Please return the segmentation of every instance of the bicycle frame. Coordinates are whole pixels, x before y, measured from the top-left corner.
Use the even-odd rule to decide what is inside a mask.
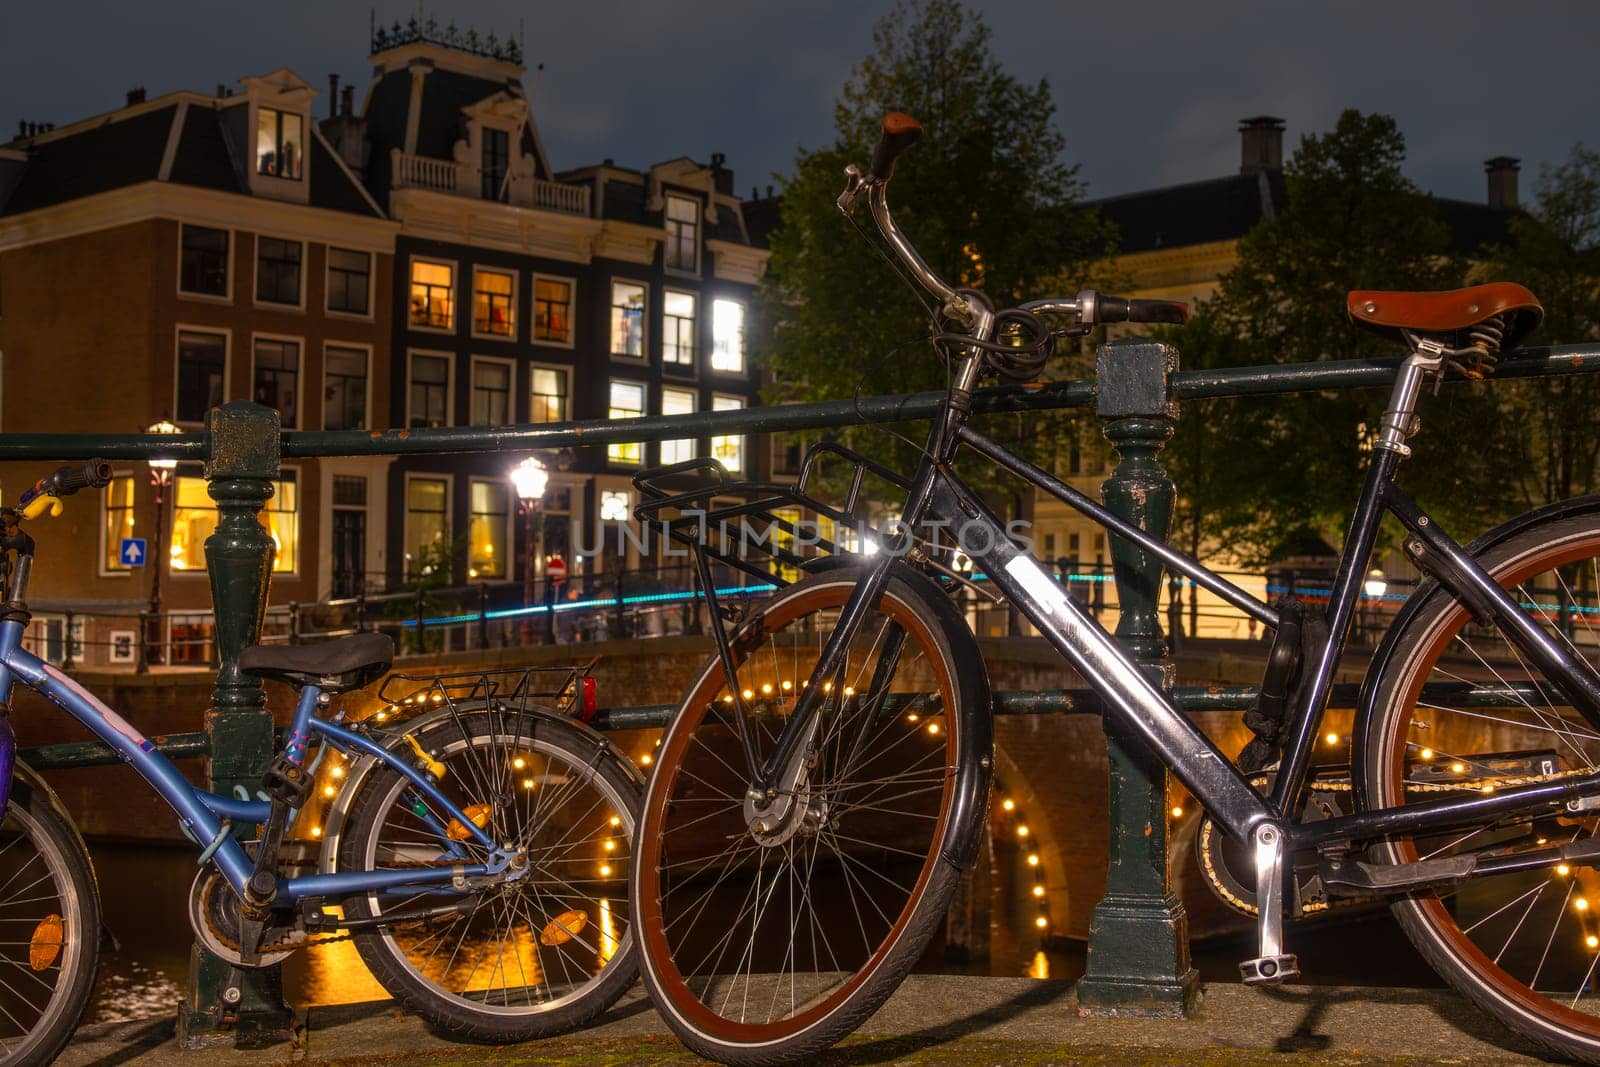
[[[15,685],[20,683],[39,692],[104,741],[172,807],[186,833],[207,849],[228,883],[241,895],[255,865],[239,839],[228,832],[227,822],[265,824],[272,805],[264,799],[224,796],[194,787],[140,731],[69,676],[20,646],[26,622],[14,615],[0,622],[0,705],[9,709]],[[448,840],[442,826],[434,828],[459,862],[439,868],[362,871],[280,878],[276,900],[287,905],[315,897],[453,883],[462,877],[482,877],[504,870],[510,858],[423,773],[365,736],[314,715],[321,693],[311,685],[301,691],[286,748],[290,759],[303,766],[308,740],[315,735],[342,751],[370,755],[403,776],[445,814],[467,829],[473,841],[489,852],[490,862],[470,863],[461,843]],[[9,795],[15,747],[8,720],[0,718],[6,727],[0,734],[0,812]]]

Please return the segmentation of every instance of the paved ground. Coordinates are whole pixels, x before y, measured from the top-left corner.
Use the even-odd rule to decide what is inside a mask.
[[[1295,987],[1264,991],[1223,984],[1207,985],[1199,1008],[1189,1020],[1080,1018],[1071,982],[953,976],[913,976],[866,1026],[825,1062],[841,1064],[991,1064],[1015,1067],[1050,1064],[1416,1064],[1430,1063],[1513,1064],[1541,1062],[1536,1053],[1452,994],[1423,991]],[[699,1062],[673,1039],[637,989],[594,1028],[567,1037],[496,1049],[452,1043],[387,1003],[313,1009],[302,1019],[293,1042],[248,1051],[223,1049],[186,1053],[176,1050],[168,1021],[100,1025],[84,1029],[58,1062],[65,1067],[176,1064],[241,1067],[298,1060],[332,1064],[681,1064]]]

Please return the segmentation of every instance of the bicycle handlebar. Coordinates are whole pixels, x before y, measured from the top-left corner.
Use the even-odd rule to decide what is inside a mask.
[[[104,460],[91,460],[81,464],[63,466],[40,480],[20,495],[16,507],[25,518],[35,518],[49,508],[52,515],[60,513],[58,500],[86,488],[100,488],[109,484],[112,472],[110,463]]]

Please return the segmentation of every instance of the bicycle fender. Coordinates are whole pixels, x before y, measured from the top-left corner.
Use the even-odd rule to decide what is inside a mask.
[[[1369,751],[1379,742],[1376,705],[1378,682],[1387,672],[1401,636],[1411,622],[1436,595],[1450,595],[1435,578],[1426,578],[1405,601],[1375,650],[1360,687],[1352,737],[1351,768],[1364,767]],[[1600,511],[1600,493],[1545,505],[1515,517],[1479,536],[1464,547],[1466,553],[1476,559],[1536,524]],[[1355,811],[1372,810],[1363,775],[1351,773]]]

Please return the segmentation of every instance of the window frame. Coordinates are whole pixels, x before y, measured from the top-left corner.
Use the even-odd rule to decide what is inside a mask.
[[[274,567],[270,572],[275,578],[296,579],[302,577],[303,539],[305,510],[303,506],[306,483],[302,467],[298,464],[281,464],[278,478],[272,480],[277,483],[291,480],[283,476],[291,471],[296,489],[296,505],[294,511],[295,564],[293,569],[281,571]],[[264,514],[272,509],[272,502],[278,498],[277,491],[263,503],[260,514]],[[270,540],[270,528],[266,522],[258,517],[258,521],[267,532]],[[274,560],[278,557],[275,551]]]
[[[329,376],[329,350],[336,348],[362,352],[366,361],[364,379],[364,410],[366,414],[366,424],[359,429],[368,430],[373,429],[373,375],[374,353],[372,345],[367,343],[332,340],[324,340],[322,354],[321,397],[321,425],[324,430],[328,430],[328,408],[327,391]]]
[[[608,305],[607,330],[607,343],[611,359],[633,364],[649,363],[651,351],[651,339],[649,327],[651,285],[648,281],[624,276],[612,276],[610,280],[610,301]],[[644,303],[641,309],[640,336],[640,353],[636,355],[616,351],[614,323],[614,316],[619,306],[616,302],[616,289],[618,285],[634,286],[642,290],[644,295]]]
[[[702,235],[705,206],[699,198],[687,193],[668,191],[663,194],[662,218],[665,237],[663,242],[662,267],[666,273],[684,276],[699,277],[701,273],[702,253]],[[675,265],[672,261],[672,252],[675,220],[671,218],[669,205],[674,200],[691,204],[695,212],[692,230],[693,247],[692,264],[688,266]]]
[[[699,457],[699,437],[692,436],[681,439],[664,439],[658,442],[658,461],[660,465],[688,461]],[[666,416],[666,402],[669,393],[687,396],[690,402],[688,413],[699,412],[699,395],[696,389],[664,384],[661,388],[657,406],[659,414]],[[665,454],[667,445],[687,445],[690,454],[669,460]],[[676,412],[672,414],[683,414],[683,412]]]
[[[257,358],[257,344],[262,341],[283,344],[293,344],[297,350],[295,377],[295,420],[293,424],[283,423],[283,429],[305,429],[304,387],[306,367],[306,348],[304,338],[298,336],[256,331],[252,332],[250,347],[250,399],[254,401],[254,389],[256,382]]]
[[[221,328],[211,325],[179,322],[174,328],[173,346],[172,401],[173,422],[184,427],[204,426],[204,419],[188,420],[182,419],[179,401],[181,378],[181,343],[184,333],[194,333],[224,338],[222,367],[223,375],[221,403],[226,403],[230,397],[232,384],[231,375],[233,330],[229,328]]]
[[[307,113],[257,104],[252,140],[255,149],[250,169],[252,177],[299,183],[306,180],[309,167],[311,116]],[[292,116],[300,120],[299,138],[301,149],[298,174],[294,175],[267,172],[261,169],[260,156],[260,119],[263,112],[275,114],[278,118],[275,127],[274,150],[275,158],[281,159],[282,154],[284,117]]]
[[[738,438],[740,462],[737,468],[730,467],[726,469],[733,474],[748,474],[751,457],[748,432],[738,434],[712,434],[709,439],[709,457],[717,460],[716,449],[717,440],[725,438]],[[738,394],[722,393],[713,393],[711,411],[742,410],[750,407],[749,398]],[[729,401],[734,402],[726,406],[718,407],[719,401]]]
[[[701,305],[699,293],[685,289],[662,288],[662,328],[660,362],[663,370],[671,369],[675,374],[698,375],[698,344],[700,319],[699,310]],[[690,354],[688,361],[670,360],[666,357],[669,333],[667,322],[669,316],[667,308],[669,298],[676,295],[687,296],[694,302],[693,314],[688,320],[691,324]],[[683,316],[672,315],[672,319],[681,321]]]
[[[107,491],[96,494],[100,500],[98,576],[104,578],[130,578],[137,572],[151,566],[150,560],[146,559],[144,568],[108,565],[110,554],[108,522],[112,510],[110,506],[111,490],[117,479],[127,477],[132,483],[132,499],[127,509],[133,514],[136,530],[138,515],[138,486],[140,481],[136,472],[130,469],[113,468],[112,483],[106,487]]]
[[[472,355],[469,361],[469,398],[467,418],[467,426],[490,426],[515,424],[517,420],[517,367],[515,359],[494,356]],[[475,407],[477,390],[477,368],[485,364],[496,364],[506,368],[508,375],[505,401],[507,418],[505,423],[479,423],[475,421]]]
[[[405,471],[403,477],[401,498],[401,540],[399,557],[401,578],[406,581],[410,574],[407,546],[408,521],[411,514],[409,502],[411,484],[416,480],[441,481],[445,484],[444,513],[445,520],[444,529],[449,537],[453,515],[455,474],[451,472],[417,471]],[[454,583],[453,562],[452,573],[449,577],[449,585]]]
[[[520,322],[520,278],[522,272],[517,269],[474,263],[471,318],[469,334],[474,338],[515,344],[519,339]],[[511,282],[509,297],[509,332],[503,333],[480,330],[477,319],[477,298],[479,276],[486,273],[509,277]]]
[[[467,517],[468,521],[466,559],[467,581],[500,584],[516,582],[517,558],[514,524],[518,503],[508,479],[473,475],[468,475]],[[473,511],[472,486],[479,483],[497,485],[505,495],[506,504],[504,542],[506,553],[503,577],[475,577],[471,575],[472,563],[471,529],[474,517],[479,513]]]
[[[647,442],[614,442],[606,446],[606,462],[610,465],[632,468],[643,467],[646,453]],[[629,378],[607,377],[607,419],[627,417],[613,415],[612,390],[615,385],[622,385],[636,387],[640,390],[640,406],[635,417],[645,416],[649,410],[649,382]],[[638,448],[637,457],[632,459],[620,457],[612,450],[629,447]]]
[[[237,246],[237,231],[231,227],[219,227],[179,221],[178,226],[176,290],[179,299],[231,305],[234,299],[235,279],[237,272],[234,257]],[[225,254],[225,293],[220,295],[188,290],[183,287],[183,264],[185,251],[183,233],[186,228],[210,230],[224,233],[227,237],[227,248]]]
[[[531,313],[529,317],[529,343],[535,346],[568,349],[575,348],[577,328],[578,288],[577,279],[545,272],[532,272],[530,278],[530,291]],[[568,286],[568,339],[564,342],[538,336],[538,284],[541,280],[562,283]]]
[[[748,375],[749,369],[747,334],[748,302],[729,295],[718,295],[711,298],[711,343],[708,355],[708,368],[715,373],[732,377],[743,377]],[[732,304],[739,308],[740,320],[738,335],[738,356],[739,364],[737,368],[721,367],[717,366],[719,340],[717,332],[717,304]]]
[[[252,305],[262,309],[286,312],[293,311],[304,312],[306,308],[307,276],[309,263],[309,242],[303,239],[282,236],[269,232],[256,231],[254,235],[254,246],[252,280]],[[292,303],[263,299],[260,294],[261,286],[261,241],[267,239],[300,246],[297,299]]]
[[[459,261],[412,254],[407,261],[405,287],[405,326],[410,331],[454,336],[460,309],[461,270]],[[415,284],[413,268],[418,263],[448,267],[451,272],[450,295],[450,324],[444,327],[413,321],[411,301],[412,288]]]
[[[404,428],[420,428],[412,426],[412,383],[415,358],[419,356],[444,360],[447,366],[445,405],[446,426],[455,426],[455,354],[451,352],[425,349],[408,349],[406,356],[406,373],[404,382],[405,402],[405,415]]]
[[[324,245],[324,312],[331,316],[361,321],[373,321],[375,314],[376,278],[376,253],[370,250],[337,246],[331,243]],[[364,313],[334,308],[331,303],[333,264],[333,255],[335,251],[365,255],[368,261],[366,302],[368,310]]]
[[[174,534],[178,512],[178,488],[180,479],[193,479],[205,482],[200,464],[185,463],[174,469],[170,483],[166,489],[167,497],[165,521],[169,524],[163,547],[163,578],[182,581],[201,580],[209,581],[209,570],[205,565],[193,568],[171,566],[170,550],[175,540]],[[301,565],[303,555],[306,512],[304,505],[306,483],[303,467],[297,463],[285,463],[280,466],[279,477],[270,480],[275,483],[290,480],[283,476],[290,471],[296,485],[297,499],[295,513],[296,560],[294,569],[279,571],[275,565],[268,573],[275,579],[295,580],[304,577]],[[276,489],[273,496],[264,501],[256,516],[264,531],[269,529],[260,516],[269,510],[272,500],[276,498]],[[216,511],[218,506],[213,499],[211,510]]]
[[[569,365],[528,362],[529,373],[526,397],[528,403],[527,420],[528,424],[551,425],[547,422],[536,422],[533,418],[533,372],[541,370],[551,371],[560,375],[565,381],[566,389],[563,395],[565,411],[557,422],[564,422],[573,420],[573,368]]]

